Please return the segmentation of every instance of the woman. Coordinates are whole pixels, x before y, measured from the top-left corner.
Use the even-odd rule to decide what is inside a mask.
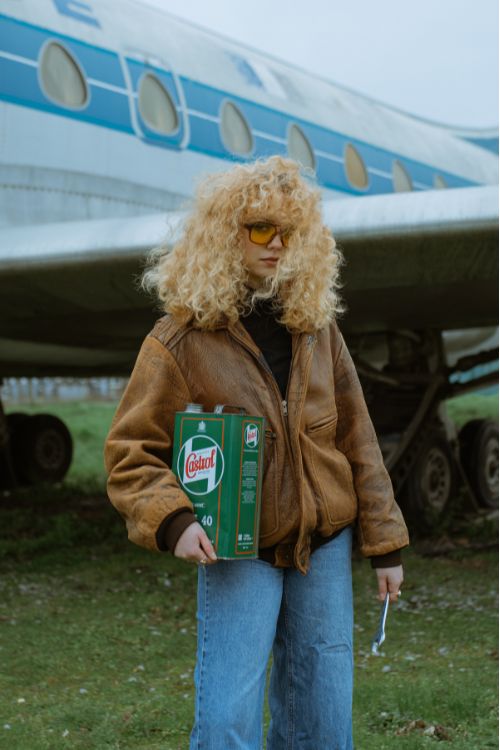
[[[256,749],[262,747],[262,715],[268,657],[274,653],[269,695],[271,718],[267,749],[295,748],[319,750],[352,748],[351,714],[353,661],[352,640],[351,539],[355,524],[360,548],[376,568],[379,596],[396,600],[403,577],[399,550],[408,544],[407,530],[392,491],[354,366],[334,318],[342,310],[337,292],[340,254],[321,219],[319,192],[305,182],[296,163],[276,156],[209,177],[200,187],[181,239],[171,252],[161,252],[145,275],[145,285],[156,290],[166,314],[145,339],[107,440],[106,449],[110,499],[126,520],[130,540],[153,550],[171,550],[176,557],[198,564],[198,649],[195,676],[195,718],[190,747],[206,750]],[[170,469],[174,415],[189,402],[201,403],[208,412],[218,403],[233,403],[267,419],[269,440],[266,445],[258,560],[217,561],[214,549]]]

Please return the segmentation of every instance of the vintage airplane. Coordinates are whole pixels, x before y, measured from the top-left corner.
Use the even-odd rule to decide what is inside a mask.
[[[345,253],[344,296],[350,312],[340,322],[353,353],[395,488],[408,516],[431,524],[456,496],[457,480],[465,485],[474,504],[490,506],[498,502],[498,431],[492,421],[472,420],[458,436],[444,415],[441,402],[448,397],[496,380],[498,354],[495,339],[497,321],[498,137],[496,131],[458,131],[414,117],[133,0],[1,0],[0,13],[0,377],[19,376],[120,374],[130,372],[139,344],[157,314],[135,283],[146,253],[177,227],[198,175],[227,168],[229,163],[278,153],[288,155],[313,170],[324,195],[324,217]],[[65,426],[53,416],[4,415],[0,407],[0,437],[3,485],[62,479],[71,459],[71,438]]]

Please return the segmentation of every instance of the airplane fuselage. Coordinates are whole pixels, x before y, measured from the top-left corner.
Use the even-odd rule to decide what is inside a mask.
[[[267,56],[130,0],[77,3],[66,0],[26,0],[20,6],[6,1],[0,20],[0,165],[3,175],[0,197],[0,225],[12,225],[164,212],[181,206],[191,195],[199,174],[226,168],[228,162],[245,161],[278,153],[298,158],[311,169],[326,198],[382,194],[397,191],[460,187],[496,182],[497,157],[450,134],[446,129],[425,123]]]

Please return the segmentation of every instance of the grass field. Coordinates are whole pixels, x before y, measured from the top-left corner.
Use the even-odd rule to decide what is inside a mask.
[[[58,487],[4,494],[0,507],[0,750],[14,750],[130,750],[186,750],[192,720],[196,569],[167,555],[149,553],[128,543],[122,522],[103,494],[102,443],[115,407],[105,404],[65,404],[46,409],[65,418],[75,437],[75,464],[65,482]],[[455,750],[485,750],[498,747],[497,718],[498,645],[497,592],[497,550],[490,546],[497,536],[497,523],[487,519],[469,528],[464,522],[448,532],[457,544],[446,556],[425,556],[418,541],[405,556],[404,597],[390,610],[382,656],[374,657],[369,653],[379,611],[373,571],[355,554],[353,562],[356,622],[355,631],[355,737],[357,750],[417,750],[441,741]],[[495,415],[498,397],[477,397],[488,401],[454,403],[452,416],[459,422],[476,415]],[[485,549],[469,549],[469,540]]]

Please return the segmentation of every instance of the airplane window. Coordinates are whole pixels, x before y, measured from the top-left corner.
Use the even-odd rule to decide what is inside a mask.
[[[292,123],[288,133],[288,152],[289,156],[299,162],[305,167],[315,169],[315,159],[313,151],[306,137],[300,128],[296,125]]]
[[[253,145],[253,138],[249,127],[243,115],[237,107],[232,102],[225,102],[222,109],[221,118],[221,134],[224,145],[232,153],[244,155],[248,154],[252,151]]]
[[[154,130],[166,135],[170,135],[178,129],[179,124],[177,112],[173,101],[170,95],[158,79],[150,73],[146,73],[141,79],[139,86],[138,104],[140,113],[146,124]]]
[[[434,177],[434,187],[437,189],[444,189],[448,187],[446,180],[441,176],[441,175],[437,174]]]
[[[397,159],[393,163],[393,186],[395,192],[413,191],[413,186],[411,178],[404,166]]]
[[[86,104],[88,97],[88,91],[84,77],[76,60],[63,46],[55,42],[51,42],[44,47],[40,62],[40,77],[44,93],[55,102],[69,108],[81,108]]]
[[[346,176],[350,184],[354,187],[360,189],[365,189],[368,185],[368,174],[363,159],[355,147],[351,144],[347,143],[344,150],[344,167]]]

